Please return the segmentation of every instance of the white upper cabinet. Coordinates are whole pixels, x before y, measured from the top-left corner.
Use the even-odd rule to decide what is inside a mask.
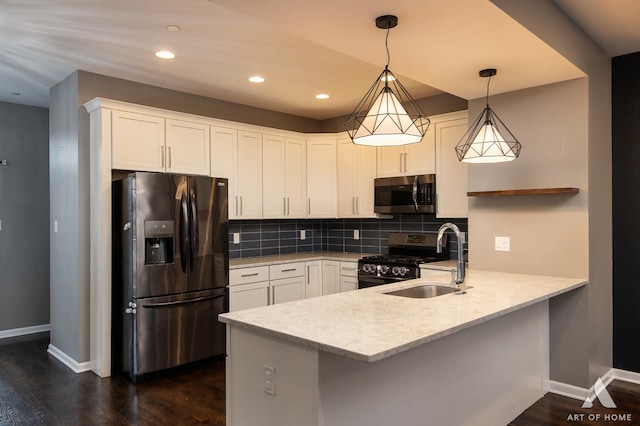
[[[468,183],[468,164],[459,161],[456,154],[455,147],[467,131],[468,127],[468,114],[466,110],[458,113],[447,114],[439,117],[444,121],[435,122],[436,142],[436,195],[437,217],[444,218],[464,218],[468,216],[468,199],[467,195]]]
[[[229,178],[229,219],[257,219],[262,218],[262,135],[254,132],[238,131],[234,129],[211,126],[211,176]]]
[[[165,171],[172,173],[177,173],[197,175],[210,175],[210,125],[170,119],[166,119],[166,124]]]
[[[339,217],[375,217],[374,208],[374,180],[376,176],[376,148],[355,144],[348,138],[338,140],[338,209]]]
[[[111,143],[112,149],[112,169],[149,171],[156,172],[164,172],[165,154],[165,121],[162,117],[123,111],[113,110],[111,116],[112,139]]]
[[[401,146],[389,147],[381,147],[377,148],[377,177],[389,177],[409,175],[431,174],[435,172],[435,133],[432,123],[422,140],[418,143]]]
[[[235,191],[236,189],[235,199],[230,199],[230,210],[235,206],[235,217],[245,219],[257,219],[262,218],[262,135],[254,132],[238,131],[237,149],[236,180]]]
[[[334,218],[338,216],[337,201],[336,166],[337,161],[336,154],[336,139],[312,139],[307,141],[307,195],[308,199],[307,210],[307,217],[328,218]]]
[[[112,169],[162,172],[207,175],[210,173],[209,160],[209,126],[205,124],[178,120],[133,112],[114,110],[112,114]]]
[[[304,218],[306,213],[305,209],[306,177],[306,140],[264,134],[262,144],[263,150],[262,157],[263,167],[262,171],[263,177],[262,181],[263,189],[263,218]]]

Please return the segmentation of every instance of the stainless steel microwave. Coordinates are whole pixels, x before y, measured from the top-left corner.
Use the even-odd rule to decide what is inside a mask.
[[[383,214],[404,213],[435,213],[436,209],[435,192],[435,174],[429,174],[425,175],[406,176],[383,178],[376,178],[374,181],[374,212]]]

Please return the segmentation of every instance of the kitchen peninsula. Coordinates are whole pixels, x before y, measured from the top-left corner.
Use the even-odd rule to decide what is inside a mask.
[[[569,291],[584,291],[585,280],[470,270],[467,279],[469,289],[466,295],[450,294],[428,299],[415,299],[383,294],[388,291],[415,286],[428,280],[421,279],[225,314],[219,318],[227,324],[227,424],[232,425],[364,425],[387,424],[454,425],[506,424],[545,393],[549,374],[549,338],[548,299]],[[445,274],[427,279],[447,285],[449,275]]]

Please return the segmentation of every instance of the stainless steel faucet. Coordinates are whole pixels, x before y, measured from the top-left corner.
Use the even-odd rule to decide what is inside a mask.
[[[464,251],[465,233],[460,231],[457,225],[449,222],[445,223],[439,228],[437,238],[437,252],[442,253],[442,238],[446,229],[450,229],[456,234],[458,245],[458,254],[456,276],[454,280],[458,288],[458,292],[462,294],[466,293],[465,272]]]

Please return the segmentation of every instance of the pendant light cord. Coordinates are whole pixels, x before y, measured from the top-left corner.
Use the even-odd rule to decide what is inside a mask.
[[[388,69],[390,62],[390,55],[388,45],[388,40],[390,29],[390,27],[388,27],[385,39],[385,47],[387,55],[387,58],[386,69]]]
[[[491,77],[491,74],[488,78],[487,84],[486,99],[486,105],[488,108],[489,104],[488,100],[489,96],[489,87],[492,75]]]

